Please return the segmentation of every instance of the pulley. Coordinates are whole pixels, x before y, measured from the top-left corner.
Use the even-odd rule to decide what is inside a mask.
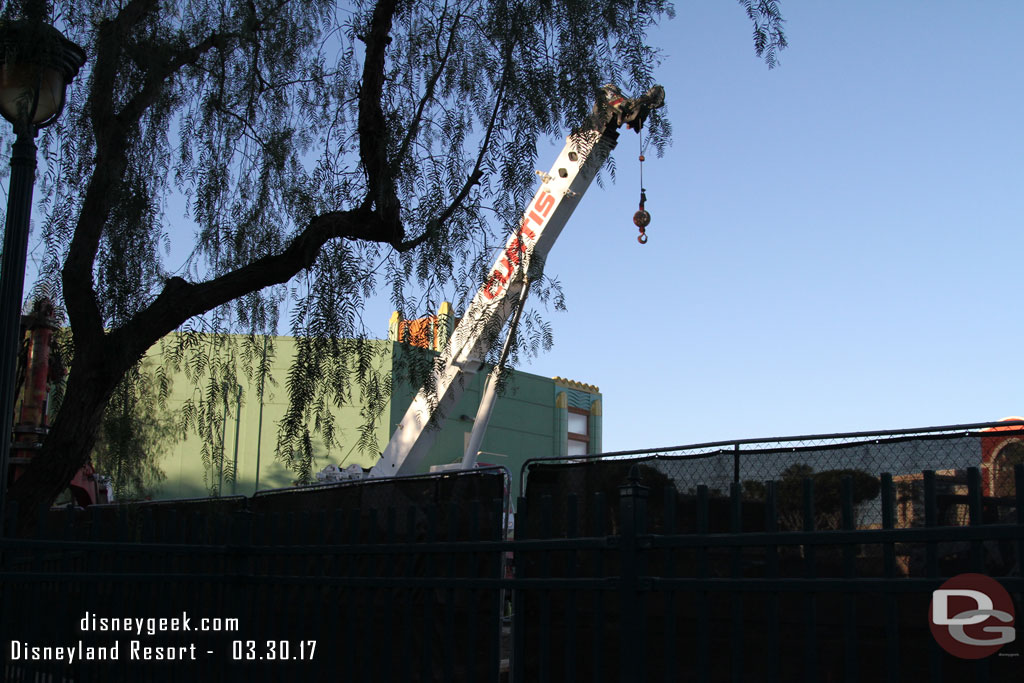
[[[638,227],[640,233],[637,239],[642,244],[647,243],[647,237],[645,233],[645,228],[651,223],[651,215],[645,208],[646,197],[645,190],[641,187],[641,194],[639,206],[639,210],[634,214],[633,219],[634,224]]]

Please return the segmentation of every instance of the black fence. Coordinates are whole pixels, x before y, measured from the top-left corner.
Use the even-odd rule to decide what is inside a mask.
[[[1009,591],[1016,615],[1024,604],[1024,464],[1007,464],[1016,430],[1002,430],[987,471],[979,466],[864,476],[847,467],[816,468],[812,476],[693,485],[664,471],[665,459],[530,463],[524,497],[518,499],[514,540],[506,538],[507,472],[490,470],[283,491],[242,498],[44,513],[36,537],[0,540],[0,590],[5,680],[16,681],[415,681],[560,682],[739,681],[1019,681],[1024,639],[1016,639],[991,656],[972,661],[947,654],[930,634],[928,611],[932,592],[951,576],[984,573]],[[867,504],[878,508],[877,521],[864,519]],[[988,438],[967,432],[954,438]]]
[[[221,500],[181,501],[43,512],[34,538],[4,538],[0,544],[0,573],[3,607],[0,623],[4,643],[5,681],[226,681],[335,680],[347,671],[353,681],[496,681],[499,669],[500,588],[506,521],[507,470],[496,468],[469,472],[303,488]]]
[[[898,490],[890,473],[880,475],[881,522],[877,528],[856,528],[854,477],[840,480],[838,527],[822,529],[815,479],[805,477],[798,486],[799,523],[795,530],[783,530],[785,491],[768,481],[763,501],[745,501],[740,484],[731,484],[728,496],[716,497],[706,485],[681,495],[670,482],[659,489],[642,485],[643,480],[664,483],[659,471],[643,464],[611,461],[547,466],[578,470],[563,479],[586,476],[607,480],[593,470],[606,469],[632,477],[611,496],[600,490],[585,496],[550,493],[551,472],[537,465],[517,510],[514,681],[1009,681],[1020,680],[1022,645],[1018,640],[997,655],[974,661],[955,657],[941,649],[929,630],[929,604],[934,590],[951,577],[970,572],[995,577],[1011,595],[1016,615],[1024,605],[1021,561],[1024,551],[1024,466],[1015,465],[1015,492],[1007,519],[995,520],[987,516],[980,469],[965,471],[966,525],[942,515],[937,473],[922,472],[922,524],[912,529],[896,526]]]

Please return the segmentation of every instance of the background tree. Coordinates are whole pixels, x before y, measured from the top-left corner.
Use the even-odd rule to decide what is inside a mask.
[[[74,360],[59,413],[41,451],[9,494],[24,506],[52,501],[90,454],[111,398],[150,348],[174,330],[185,330],[171,342],[177,362],[201,367],[205,353],[195,331],[242,333],[238,358],[256,358],[278,326],[283,303],[290,305],[290,331],[302,341],[286,384],[291,405],[280,427],[277,453],[299,471],[309,468],[309,424],[331,445],[334,435],[328,406],[363,396],[385,397],[389,387],[374,375],[359,309],[373,291],[389,291],[398,310],[416,312],[449,297],[463,307],[531,192],[538,138],[563,135],[585,120],[601,84],[614,82],[633,95],[650,87],[658,59],[644,32],[673,12],[667,0],[434,0],[385,0],[338,3],[327,0],[61,0],[52,4],[53,23],[88,52],[88,61],[69,92],[66,113],[40,136],[41,179],[36,217],[46,254],[39,280],[55,294],[73,331]],[[784,42],[777,2],[740,0],[754,24],[755,49],[772,65]],[[670,134],[666,120],[655,115],[648,123],[650,138],[660,150]],[[210,411],[236,386],[213,382],[204,398]],[[172,240],[179,249],[189,225],[193,231],[184,265],[169,261]],[[17,13],[16,3],[7,2],[3,12]],[[170,200],[181,196],[185,215]]]
[[[776,502],[781,529],[802,530],[804,521],[804,480],[811,479],[814,485],[814,497],[815,527],[819,529],[840,529],[842,519],[842,480],[849,477],[851,481],[851,499],[855,514],[855,524],[862,504],[877,497],[880,490],[879,478],[859,469],[842,469],[826,470],[815,473],[812,467],[803,463],[797,463],[785,468],[776,482]],[[742,484],[746,495],[755,500],[765,500],[767,490],[764,483],[750,479]]]

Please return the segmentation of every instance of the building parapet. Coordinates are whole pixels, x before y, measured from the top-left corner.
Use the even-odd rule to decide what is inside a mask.
[[[600,390],[597,386],[576,381],[556,376],[552,378],[555,384],[562,387],[582,391],[593,394],[599,394]]]

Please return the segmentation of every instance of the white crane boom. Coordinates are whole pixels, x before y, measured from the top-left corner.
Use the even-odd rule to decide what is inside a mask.
[[[475,296],[436,363],[432,381],[419,390],[376,465],[369,472],[368,477],[386,477],[413,474],[430,449],[443,422],[465,388],[466,378],[482,369],[487,353],[517,306],[524,287],[539,276],[549,251],[598,171],[616,144],[619,127],[624,124],[638,131],[651,108],[661,107],[665,91],[657,85],[644,96],[633,99],[623,97],[616,86],[604,86],[587,126],[567,138],[566,144],[549,173],[539,173],[542,183],[481,288]],[[483,437],[478,432],[473,438],[478,441]]]

